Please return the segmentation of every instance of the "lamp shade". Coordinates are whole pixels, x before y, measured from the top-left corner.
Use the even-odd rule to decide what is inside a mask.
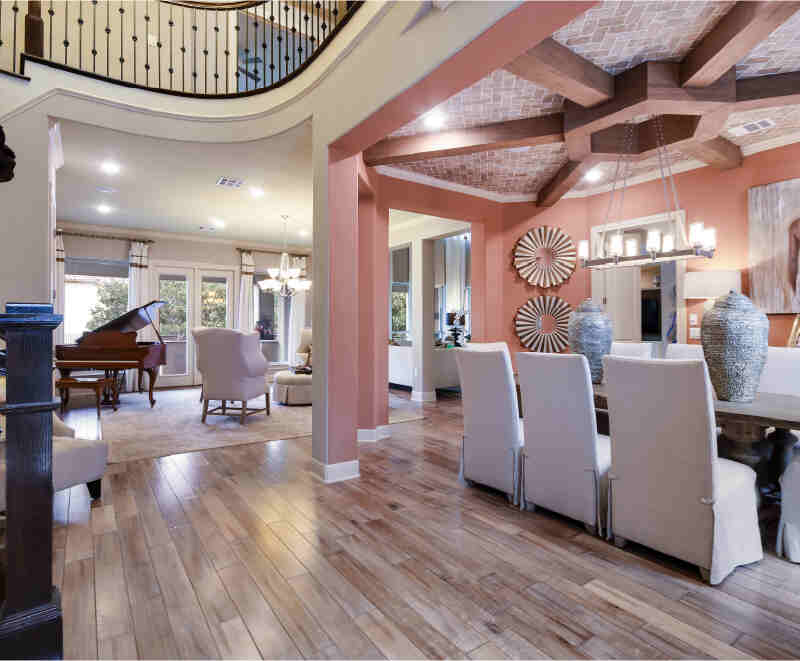
[[[704,270],[685,273],[684,288],[684,299],[709,299],[716,298],[726,295],[732,291],[741,293],[741,272],[737,270]]]

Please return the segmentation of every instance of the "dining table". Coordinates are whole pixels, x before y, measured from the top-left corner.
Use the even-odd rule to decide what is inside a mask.
[[[718,450],[719,456],[746,464],[755,470],[759,489],[765,498],[780,500],[780,486],[779,479],[793,458],[795,446],[800,441],[800,437],[790,430],[800,430],[800,396],[759,392],[752,402],[737,402],[714,399],[716,423],[722,429],[718,439]],[[607,398],[607,383],[593,384],[598,433],[609,434],[610,426]],[[520,418],[523,414],[523,403],[518,383],[517,391]]]

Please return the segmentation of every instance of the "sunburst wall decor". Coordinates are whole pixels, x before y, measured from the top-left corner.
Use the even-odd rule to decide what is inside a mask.
[[[558,228],[543,226],[530,230],[518,240],[514,252],[514,265],[520,276],[532,285],[547,288],[561,284],[569,278],[576,267],[577,255],[575,246],[570,236]]]
[[[568,323],[571,312],[569,304],[558,296],[545,295],[529,299],[518,311],[515,317],[515,327],[517,335],[524,346],[534,351],[558,353],[564,350],[568,345]]]

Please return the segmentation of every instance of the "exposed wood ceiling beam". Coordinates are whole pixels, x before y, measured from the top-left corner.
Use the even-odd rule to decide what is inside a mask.
[[[735,111],[739,111],[796,104],[800,103],[800,72],[793,72],[789,73],[741,79],[736,81],[736,102]]]
[[[563,142],[563,113],[557,113],[539,117],[503,122],[472,128],[428,133],[383,139],[364,152],[364,162],[369,166],[394,164],[440,157],[468,154],[499,149]]]
[[[736,101],[736,87],[735,72],[731,69],[714,84],[704,88],[684,88],[679,85],[679,64],[666,62],[646,62],[617,75],[614,80],[615,96],[608,101],[592,108],[584,108],[569,101],[565,102],[565,130],[569,138],[581,134],[590,134],[629,120],[642,114],[694,114],[701,115]]]
[[[800,2],[748,2],[737,3],[682,61],[680,67],[681,85],[689,87],[704,87],[712,84],[745,57],[755,46],[766,38],[779,26],[800,9]]]
[[[591,152],[595,155],[607,155],[615,158],[620,153],[628,153],[641,157],[646,157],[654,153],[658,145],[658,131],[657,118],[652,118],[634,126],[630,152],[626,146],[626,134],[628,129],[625,124],[619,124],[597,132],[593,133],[591,137]],[[700,119],[699,115],[662,115],[661,118],[663,134],[663,144],[668,145],[693,138]]]
[[[739,147],[723,137],[719,136],[709,140],[689,140],[677,146],[680,151],[685,154],[719,169],[728,169],[737,167],[741,165],[743,156]]]
[[[590,155],[579,161],[573,160],[568,161],[538,193],[537,198],[537,206],[542,206],[547,207],[552,206],[574,187],[583,176],[602,159]]]
[[[582,106],[590,107],[609,100],[614,94],[613,76],[578,55],[549,37],[504,67],[508,71],[522,78],[547,88]]]

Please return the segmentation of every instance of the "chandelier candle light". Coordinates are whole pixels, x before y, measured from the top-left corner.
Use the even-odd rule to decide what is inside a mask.
[[[656,117],[657,139],[656,153],[660,169],[666,212],[666,219],[673,224],[673,233],[652,229],[647,232],[645,247],[646,251],[639,251],[637,240],[625,239],[622,229],[618,229],[606,239],[609,220],[616,198],[617,186],[621,177],[620,197],[617,214],[621,218],[628,178],[631,170],[633,137],[637,126],[632,122],[627,123],[613,180],[605,221],[596,250],[596,255],[592,258],[589,240],[581,240],[578,245],[578,257],[584,268],[599,269],[629,266],[637,266],[702,257],[713,258],[716,248],[716,229],[705,227],[701,221],[690,224],[688,237],[682,220],[678,212],[679,208],[677,190],[664,141],[662,117]]]
[[[292,297],[298,292],[302,292],[310,290],[313,281],[301,277],[302,273],[300,268],[290,266],[290,257],[287,250],[288,215],[282,215],[284,223],[284,251],[281,255],[279,268],[267,268],[268,278],[257,283],[262,291],[271,291],[285,298]]]

